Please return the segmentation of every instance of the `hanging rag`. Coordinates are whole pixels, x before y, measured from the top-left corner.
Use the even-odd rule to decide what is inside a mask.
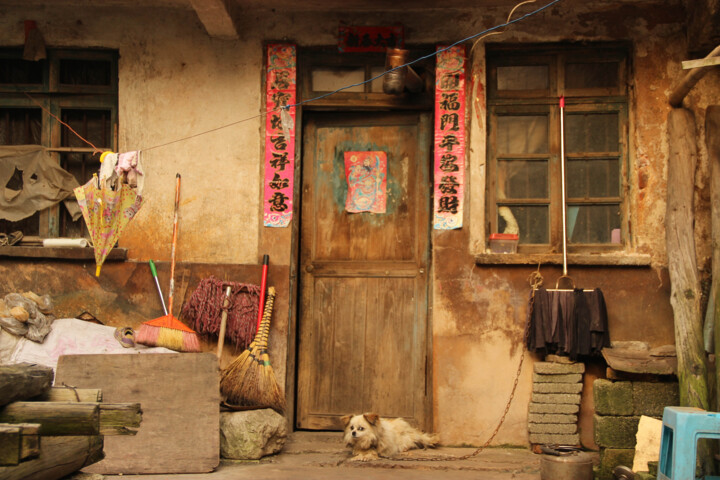
[[[144,185],[144,175],[141,160],[141,151],[130,151],[130,152],[119,153],[115,171],[119,178],[125,183],[137,189],[137,194],[141,197]]]
[[[51,207],[62,201],[68,210],[74,222],[80,217],[81,212],[73,196],[73,189],[80,185],[73,175],[61,168],[59,164],[50,156],[42,146],[34,145],[23,145],[21,146],[0,146],[0,187],[3,191],[0,195],[0,219],[16,222],[31,216],[38,211]],[[15,177],[20,177],[19,188],[10,188],[9,183]]]

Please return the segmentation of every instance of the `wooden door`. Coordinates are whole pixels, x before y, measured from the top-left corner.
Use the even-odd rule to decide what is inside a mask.
[[[374,411],[380,415],[410,418],[419,427],[427,428],[426,379],[430,185],[430,117],[423,113],[364,112],[355,114],[315,113],[307,116],[304,132],[302,208],[300,258],[300,297],[298,363],[297,427],[303,429],[340,430],[342,415]],[[344,152],[384,151],[387,159],[386,190],[386,213],[349,213],[345,207],[348,184],[345,174]]]

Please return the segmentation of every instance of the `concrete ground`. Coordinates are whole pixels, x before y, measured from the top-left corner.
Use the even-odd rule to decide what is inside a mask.
[[[214,472],[201,474],[123,475],[104,475],[106,480],[253,480],[310,479],[325,480],[341,478],[345,480],[393,479],[435,480],[439,479],[508,480],[540,480],[540,455],[534,454],[527,448],[487,448],[472,458],[461,460],[422,461],[421,458],[456,457],[472,453],[476,448],[453,448],[443,447],[432,450],[414,450],[405,455],[411,461],[381,460],[369,462],[348,462],[349,452],[342,444],[340,432],[294,432],[289,438],[284,448],[279,454],[266,457],[258,461],[238,461],[222,460],[220,465]]]

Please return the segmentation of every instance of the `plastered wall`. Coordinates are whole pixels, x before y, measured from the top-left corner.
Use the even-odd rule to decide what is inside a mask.
[[[146,202],[119,242],[129,250],[130,261],[169,260],[175,175],[182,174],[178,263],[256,265],[264,252],[271,251],[271,262],[286,267],[292,263],[293,237],[290,229],[268,229],[261,227],[262,120],[256,117],[263,106],[262,78],[263,42],[288,39],[301,47],[335,44],[338,25],[385,25],[402,22],[408,44],[450,43],[506,21],[510,8],[485,8],[476,11],[433,8],[424,12],[242,12],[237,18],[239,40],[211,40],[191,9],[58,8],[49,6],[40,8],[5,7],[0,20],[0,46],[22,45],[22,20],[34,19],[50,47],[105,47],[119,50],[119,150],[144,150]],[[645,340],[656,346],[674,342],[663,230],[665,206],[667,95],[683,74],[679,63],[686,58],[681,2],[636,3],[566,1],[505,31],[470,43],[469,150],[464,228],[457,231],[432,233],[432,403],[435,429],[447,444],[482,444],[495,428],[509,398],[520,358],[529,289],[526,278],[537,266],[476,266],[474,256],[485,248],[485,92],[484,50],[486,42],[628,41],[632,43],[628,194],[632,234],[631,252],[650,254],[652,267],[588,267],[571,272],[578,283],[602,287],[607,299],[612,340]],[[707,268],[710,251],[708,169],[702,128],[706,106],[720,102],[719,73],[713,72],[698,84],[686,101],[697,117],[699,150],[696,232],[700,267]],[[526,354],[513,402],[494,444],[527,444],[527,415],[534,355]],[[276,369],[291,378],[294,313],[290,299],[288,310],[278,317],[270,343]],[[101,286],[115,297],[133,289],[121,282]],[[31,285],[33,265],[24,264],[24,277],[15,279],[14,286]],[[542,274],[551,283],[561,273],[557,267],[543,267]],[[288,274],[276,278],[288,295],[294,291]],[[517,12],[518,16],[537,7],[530,5]]]

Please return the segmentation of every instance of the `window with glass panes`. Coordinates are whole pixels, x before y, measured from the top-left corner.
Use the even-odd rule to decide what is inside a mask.
[[[487,47],[488,127],[488,163],[487,204],[489,233],[518,233],[520,253],[562,251],[562,159],[561,142],[564,138],[567,246],[569,250],[605,250],[621,247],[626,235],[623,191],[626,172],[627,100],[627,52],[623,46],[581,47]],[[559,100],[563,95],[565,99],[562,133]]]
[[[101,150],[115,150],[117,117],[117,52],[105,50],[48,50],[46,59],[35,62],[22,60],[22,49],[0,49],[0,145],[42,145],[63,168],[75,176],[79,184],[85,184],[99,168],[99,154],[93,154],[93,149],[60,123],[59,119]],[[0,232],[22,231],[25,236],[56,237],[77,237],[88,236],[83,220],[73,221],[65,207],[59,204],[18,222],[0,221]],[[21,182],[21,175],[17,172],[9,182]]]

